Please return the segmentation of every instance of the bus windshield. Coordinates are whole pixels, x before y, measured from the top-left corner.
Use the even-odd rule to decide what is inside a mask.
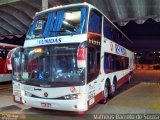
[[[86,10],[88,10],[84,7],[71,7],[71,8],[55,10],[50,12],[40,14],[36,16],[35,17],[27,34],[26,39],[27,40],[37,38],[41,38],[58,36],[65,35],[71,35],[80,34],[84,33],[85,29],[86,18],[87,14]]]
[[[83,85],[85,81],[84,72],[85,74],[84,69],[86,68],[78,68],[77,65],[77,53],[78,45],[59,45],[53,46],[54,45],[50,46],[33,48],[26,48],[25,47],[24,52],[22,55],[21,66],[20,70],[22,73],[22,81],[27,84],[27,83],[30,84],[34,85],[34,84],[39,86],[44,85],[54,86],[58,87],[59,86],[63,87],[66,86],[79,85]]]

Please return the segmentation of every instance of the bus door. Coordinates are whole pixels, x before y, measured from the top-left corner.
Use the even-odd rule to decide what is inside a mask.
[[[102,14],[96,10],[95,9],[91,9],[89,18],[88,31],[88,44],[89,42],[88,51],[87,69],[87,79],[88,91],[89,107],[95,103],[99,101],[100,97],[98,97],[100,92],[102,89],[101,85],[99,84],[103,84],[101,82],[101,78],[99,77],[103,77],[99,74],[100,72],[100,57],[101,43],[102,35],[101,37],[102,29]]]
[[[100,74],[99,76],[100,70],[100,52],[98,51],[93,47],[88,47],[87,63],[87,81],[88,85],[87,83],[88,93],[88,105],[91,106],[97,102],[99,101],[97,97],[97,96],[99,93],[101,88],[100,87]]]

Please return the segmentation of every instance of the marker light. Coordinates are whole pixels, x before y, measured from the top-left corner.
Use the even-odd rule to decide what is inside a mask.
[[[35,48],[34,51],[36,53],[41,53],[43,51],[42,48]]]
[[[85,1],[82,3],[85,5],[87,5],[87,2]]]

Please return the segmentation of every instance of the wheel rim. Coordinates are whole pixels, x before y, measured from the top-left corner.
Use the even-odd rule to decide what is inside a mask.
[[[105,86],[104,92],[104,96],[107,100],[108,96],[108,90],[107,86]]]
[[[116,87],[115,83],[113,83],[112,88],[112,92],[114,93],[116,89]]]
[[[129,78],[129,83],[131,80],[131,76],[130,74],[128,80]]]

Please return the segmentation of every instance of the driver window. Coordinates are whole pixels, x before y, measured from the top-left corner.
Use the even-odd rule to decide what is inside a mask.
[[[92,81],[93,80],[98,76],[100,67],[100,54],[96,52],[96,49],[92,47],[89,47],[88,50],[87,61],[88,75],[88,82]]]

